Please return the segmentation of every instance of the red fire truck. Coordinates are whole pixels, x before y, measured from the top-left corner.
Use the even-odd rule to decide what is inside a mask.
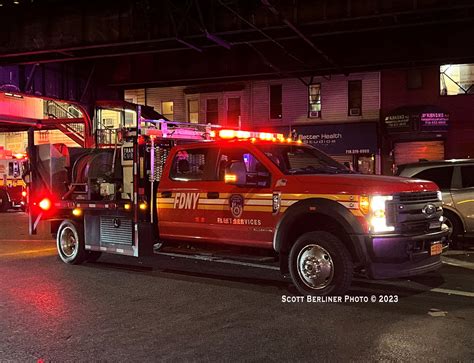
[[[0,158],[0,212],[5,212],[11,208],[20,208],[24,209],[26,204],[26,190],[24,181],[22,179],[23,166],[25,162],[24,155],[20,154],[15,156]]]
[[[233,246],[235,251],[244,250],[266,254],[278,261],[282,274],[289,275],[301,294],[324,295],[343,294],[349,287],[355,270],[375,279],[416,275],[437,269],[441,266],[440,256],[445,246],[448,229],[442,222],[441,194],[436,185],[428,181],[356,174],[315,148],[273,133],[222,129],[208,125],[186,124],[141,118],[139,106],[136,124],[120,129],[114,146],[110,148],[79,149],[67,148],[63,145],[42,145],[30,148],[32,185],[30,216],[32,233],[41,219],[50,220],[61,260],[69,264],[78,264],[86,260],[95,260],[104,252],[140,257],[158,253],[168,246],[191,245],[216,251],[225,246]]]

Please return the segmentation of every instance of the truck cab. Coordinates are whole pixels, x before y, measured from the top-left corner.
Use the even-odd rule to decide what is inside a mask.
[[[365,272],[370,278],[387,278],[409,276],[435,270],[441,266],[440,255],[445,244],[447,229],[442,224],[442,211],[440,193],[436,185],[428,181],[356,174],[313,147],[295,142],[238,140],[232,139],[212,143],[183,145],[173,149],[164,170],[165,177],[160,181],[157,195],[158,227],[161,239],[167,241],[185,241],[196,244],[205,243],[237,245],[273,250],[279,255],[281,271],[289,274],[302,294],[336,294],[344,291],[349,287],[354,269]]]

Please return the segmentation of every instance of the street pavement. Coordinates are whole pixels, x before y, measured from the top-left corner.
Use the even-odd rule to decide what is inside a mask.
[[[285,300],[297,299],[294,288],[271,267],[261,268],[249,264],[235,265],[229,261],[213,262],[172,256],[160,256],[150,265],[123,256],[105,255],[97,262],[74,266],[66,265],[57,259],[54,243],[44,229],[38,236],[28,236],[26,215],[12,212],[0,215],[0,361],[120,361],[137,362],[160,361],[307,361],[336,360],[373,361],[474,361],[474,250],[449,252],[441,271],[414,278],[374,282],[358,278],[348,296],[353,302],[281,302]],[[383,299],[398,298],[398,302],[369,302],[372,296]]]

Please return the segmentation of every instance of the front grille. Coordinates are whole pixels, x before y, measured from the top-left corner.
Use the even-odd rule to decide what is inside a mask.
[[[397,196],[398,201],[402,203],[419,202],[429,202],[438,201],[438,197],[437,192],[415,192],[411,193],[401,193]]]
[[[441,203],[438,199],[437,192],[413,192],[411,193],[402,193],[395,195],[392,201],[387,202],[387,224],[395,226],[395,232],[405,235],[416,235],[434,231],[440,228],[440,224],[439,219],[442,214],[442,210]],[[430,215],[422,210],[428,205],[434,205],[436,211]]]

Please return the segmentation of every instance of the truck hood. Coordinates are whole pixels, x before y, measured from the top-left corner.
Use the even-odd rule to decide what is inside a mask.
[[[353,174],[340,174],[320,175],[299,175],[294,177],[302,189],[307,193],[313,193],[322,189],[330,190],[341,193],[356,194],[388,194],[406,192],[437,191],[438,187],[435,183],[425,180],[375,175]]]

